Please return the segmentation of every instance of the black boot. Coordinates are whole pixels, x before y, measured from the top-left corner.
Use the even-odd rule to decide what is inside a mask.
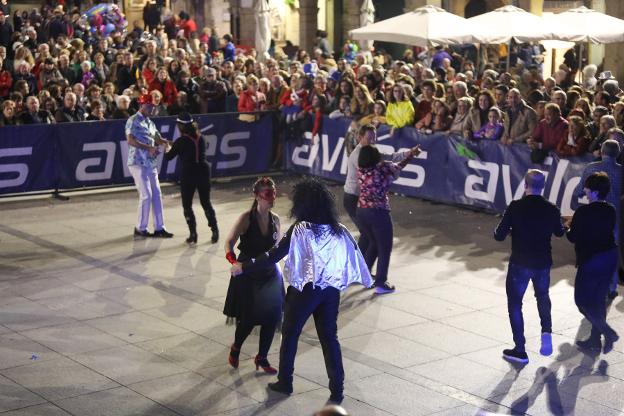
[[[194,217],[186,216],[185,218],[188,226],[189,228],[190,234],[188,238],[186,239],[186,243],[191,244],[195,244],[197,243],[197,239],[196,222]]]
[[[198,235],[197,235],[196,231],[192,230],[191,229],[189,237],[185,241],[189,244],[196,244],[197,242]]]
[[[210,227],[212,231],[211,241],[213,244],[217,242],[219,238],[219,231],[217,225],[215,225]]]

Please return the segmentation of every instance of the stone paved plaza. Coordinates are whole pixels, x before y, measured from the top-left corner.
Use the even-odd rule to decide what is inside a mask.
[[[137,195],[133,190],[101,194],[75,195],[67,202],[48,199],[0,202],[0,411],[4,415],[276,415],[310,415],[324,404],[329,395],[321,350],[311,321],[301,337],[295,367],[295,393],[289,398],[267,391],[266,384],[275,378],[255,371],[252,358],[256,353],[258,337],[253,333],[244,346],[238,371],[227,366],[227,354],[234,335],[221,312],[230,276],[221,243],[210,245],[208,225],[202,220],[199,230],[200,244],[190,248],[183,242],[187,235],[177,187],[163,187],[167,228],[177,235],[171,240],[133,240],[131,233],[136,216]],[[586,355],[573,346],[576,338],[585,336],[588,330],[573,302],[573,247],[562,238],[554,243],[555,264],[551,284],[554,354],[550,357],[539,356],[539,323],[531,287],[527,293],[524,306],[530,364],[516,368],[501,358],[501,351],[511,343],[504,284],[510,242],[496,243],[490,235],[499,218],[492,215],[396,196],[391,201],[395,223],[395,240],[389,279],[398,289],[394,295],[377,296],[357,285],[343,294],[338,326],[346,372],[345,407],[352,415],[457,416],[499,414],[560,415],[618,415],[624,408],[624,340],[609,355]],[[223,238],[239,214],[251,205],[250,178],[215,184],[213,196]],[[609,322],[624,335],[624,302],[619,296],[609,308]],[[275,207],[286,227],[289,199],[280,196]],[[288,191],[295,177],[277,177],[280,195]],[[279,337],[277,333],[269,358],[273,364],[278,364]],[[339,202],[342,198],[341,187],[333,185]]]

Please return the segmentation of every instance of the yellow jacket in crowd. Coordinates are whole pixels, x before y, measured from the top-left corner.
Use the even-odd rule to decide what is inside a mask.
[[[411,102],[407,100],[403,101],[394,102],[389,102],[386,113],[387,124],[394,128],[400,128],[413,123],[415,112],[414,108]]]

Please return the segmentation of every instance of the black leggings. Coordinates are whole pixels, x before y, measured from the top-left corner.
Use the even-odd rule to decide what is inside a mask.
[[[261,325],[259,343],[258,356],[262,357],[266,357],[271,346],[277,325],[277,322],[267,323]],[[234,345],[240,349],[246,339],[253,329],[255,325],[240,320],[236,328]]]
[[[183,175],[180,182],[182,204],[185,218],[190,229],[194,231],[196,228],[196,221],[192,206],[194,195],[196,190],[198,191],[201,203],[208,221],[208,225],[212,228],[217,226],[217,222],[215,212],[210,200],[210,195],[211,187],[209,174],[199,172],[191,175]]]

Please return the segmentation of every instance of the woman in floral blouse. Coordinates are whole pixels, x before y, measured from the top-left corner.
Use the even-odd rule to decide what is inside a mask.
[[[393,229],[388,196],[388,190],[394,180],[398,178],[400,172],[412,158],[420,153],[419,145],[412,148],[405,159],[398,163],[383,161],[379,151],[374,145],[368,145],[361,148],[358,160],[358,182],[360,186],[360,192],[356,216],[361,232],[365,234],[370,243],[363,255],[370,271],[376,259],[377,261],[375,283],[376,293],[381,294],[394,292],[395,288],[387,282],[387,275],[392,247]]]

